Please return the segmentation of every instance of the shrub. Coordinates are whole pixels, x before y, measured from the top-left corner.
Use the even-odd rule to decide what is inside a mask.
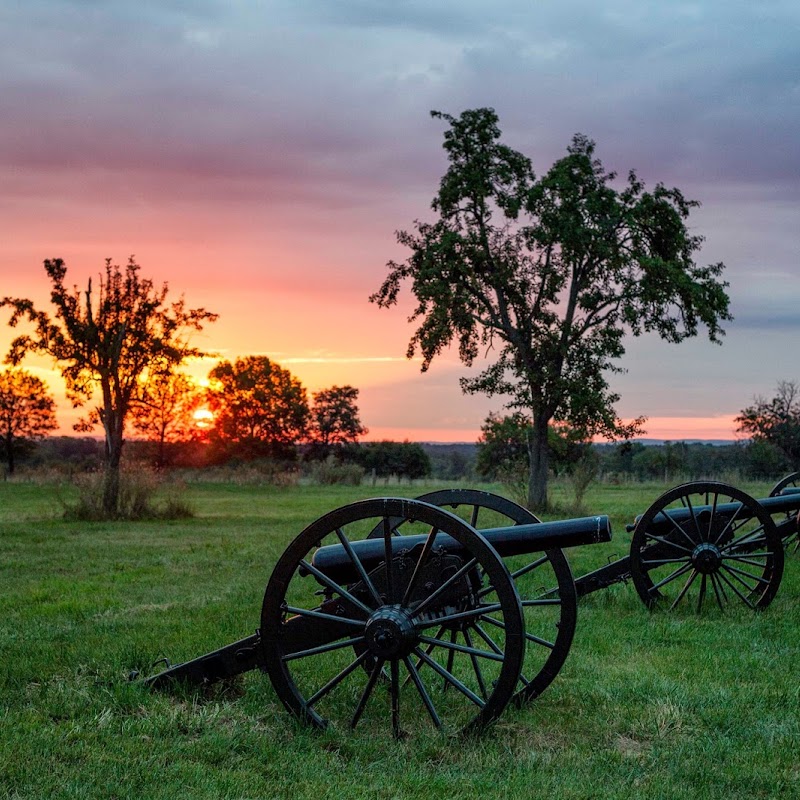
[[[183,494],[186,487],[180,483],[170,483],[166,497],[159,497],[165,485],[152,470],[138,466],[123,470],[120,475],[119,501],[117,519],[126,520],[171,519],[181,519],[193,516],[193,511]],[[81,521],[99,521],[107,519],[103,506],[103,471],[76,475],[72,482],[77,490],[77,501],[63,501],[65,519]]]
[[[311,469],[310,475],[312,482],[322,485],[333,485],[338,484],[342,485],[359,486],[365,474],[365,470],[362,466],[352,463],[338,463],[333,456],[329,456],[325,461],[314,463]]]

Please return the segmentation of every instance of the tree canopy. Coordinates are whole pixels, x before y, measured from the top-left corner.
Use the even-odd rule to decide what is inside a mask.
[[[139,276],[140,268],[132,256],[123,269],[107,258],[96,289],[90,278],[85,291],[65,286],[67,267],[62,259],[45,260],[44,267],[51,284],[51,299],[55,315],[37,309],[31,300],[5,297],[0,303],[13,309],[9,324],[13,327],[26,319],[34,325],[34,333],[18,336],[12,342],[7,360],[16,365],[30,352],[47,355],[55,360],[66,383],[67,395],[75,407],[84,406],[98,393],[97,403],[77,428],[85,431],[100,423],[105,433],[105,479],[103,493],[103,511],[107,517],[117,516],[119,495],[119,474],[126,422],[132,407],[140,400],[144,373],[176,366],[188,358],[205,354],[190,344],[190,334],[203,329],[205,323],[214,321],[218,316],[202,308],[188,309],[183,298],[168,303],[168,285],[156,286],[152,280]]]
[[[13,474],[15,470],[15,458],[17,451],[27,443],[40,439],[57,427],[54,401],[44,381],[24,370],[18,369],[8,369],[0,373],[0,439],[9,474]]]
[[[361,424],[357,402],[359,391],[356,387],[348,386],[335,386],[313,393],[313,405],[311,409],[311,427],[310,432],[312,441],[326,447],[357,441],[359,437],[366,435],[369,431]]]
[[[776,395],[771,398],[756,397],[753,404],[745,408],[734,420],[738,432],[750,436],[754,442],[768,444],[777,448],[785,457],[793,469],[800,469],[800,387],[795,381],[780,381],[777,386]]]
[[[693,260],[703,238],[690,233],[685,222],[698,203],[659,183],[649,192],[632,170],[620,188],[615,188],[616,173],[606,171],[595,155],[595,142],[583,135],[575,135],[565,155],[537,180],[530,159],[501,142],[497,114],[490,108],[464,111],[459,117],[433,111],[433,116],[449,124],[443,139],[449,163],[431,207],[438,217],[432,222],[416,222],[414,231],[399,231],[397,240],[411,251],[405,262],[388,262],[389,274],[371,300],[383,308],[396,305],[403,282],[409,281],[417,303],[410,318],[419,324],[408,345],[407,356],[421,352],[423,371],[451,344],[456,344],[462,361],[469,367],[482,352],[494,353],[494,361],[477,376],[461,379],[463,391],[506,395],[509,408],[529,413],[532,421],[528,441],[530,468],[528,503],[532,508],[546,505],[548,462],[547,433],[550,422],[567,423],[588,438],[596,434],[623,438],[642,431],[643,417],[625,425],[613,410],[619,398],[609,387],[608,374],[619,371],[625,335],[653,331],[670,343],[696,335],[702,325],[714,343],[724,334],[720,322],[731,319],[722,262],[701,268]]]
[[[293,458],[295,444],[306,436],[309,419],[309,410],[306,391],[298,379],[265,356],[249,356],[231,361],[220,362],[209,374],[210,386],[208,392],[209,406],[214,416],[213,438],[224,446],[235,445],[239,454],[245,458],[260,455]]]

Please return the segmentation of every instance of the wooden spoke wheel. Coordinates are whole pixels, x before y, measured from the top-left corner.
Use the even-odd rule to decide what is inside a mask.
[[[783,569],[783,545],[771,517],[756,500],[735,487],[715,482],[692,482],[675,488],[662,495],[637,522],[631,545],[631,575],[636,589],[646,606],[664,605],[671,610],[681,607],[694,608],[699,612],[709,605],[723,609],[740,604],[753,609],[765,607],[772,601],[779,587]]]
[[[514,702],[523,703],[538,697],[551,683],[562,667],[568,655],[573,640],[577,619],[577,595],[570,565],[562,550],[552,549],[526,556],[517,556],[505,560],[522,601],[525,623],[526,656]],[[479,530],[541,522],[533,513],[506,498],[485,491],[457,489],[437,491],[422,495],[418,499],[450,510]],[[480,632],[472,631],[473,638],[480,639]]]
[[[261,643],[264,666],[282,703],[302,720],[315,727],[360,725],[376,729],[389,726],[397,738],[425,720],[446,731],[475,731],[496,720],[515,693],[525,653],[522,605],[505,564],[477,531],[457,516],[428,503],[399,499],[375,499],[355,503],[329,513],[307,527],[283,552],[266,587],[261,616]],[[400,524],[410,537],[401,547],[394,532]],[[486,631],[486,639],[465,632],[479,628]],[[376,526],[383,532],[379,538],[369,538]]]
[[[769,497],[775,497],[781,495],[785,489],[796,490],[800,493],[800,472],[794,472],[789,474],[775,484],[769,493]],[[800,545],[800,538],[796,529],[792,534],[783,539],[784,545],[786,549],[792,549],[793,554],[797,552]],[[798,517],[797,513],[787,513],[787,518],[794,517]]]

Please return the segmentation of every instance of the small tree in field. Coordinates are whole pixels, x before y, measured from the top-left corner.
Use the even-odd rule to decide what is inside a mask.
[[[407,356],[421,351],[423,372],[452,343],[457,343],[461,360],[470,366],[482,350],[496,352],[496,359],[482,374],[461,380],[463,391],[507,395],[509,408],[530,414],[528,507],[546,506],[549,461],[548,428],[551,422],[568,424],[588,440],[599,433],[616,439],[640,432],[643,419],[625,425],[613,410],[618,396],[609,389],[606,374],[621,370],[616,361],[624,354],[623,338],[652,330],[669,342],[681,342],[705,326],[712,341],[720,341],[720,321],[730,319],[725,283],[718,280],[725,265],[697,266],[693,259],[703,239],[690,233],[685,222],[697,203],[686,199],[678,189],[658,185],[648,192],[632,170],[620,189],[613,186],[616,177],[594,157],[595,143],[577,134],[562,158],[537,180],[529,158],[501,143],[497,114],[488,108],[464,111],[459,118],[432,112],[449,125],[443,140],[450,164],[431,206],[439,217],[433,222],[417,222],[415,232],[398,232],[398,241],[411,251],[405,263],[388,262],[389,274],[371,300],[383,308],[396,304],[402,283],[408,279],[417,302],[411,318],[421,321],[408,346]]]
[[[742,410],[740,414],[734,421],[737,425],[737,432],[749,435],[756,443],[767,443],[777,448],[786,458],[795,470],[800,468],[800,387],[795,381],[779,381],[775,396],[770,399],[756,397],[752,405]]]
[[[41,439],[50,431],[57,427],[55,416],[55,404],[48,391],[47,385],[40,379],[26,371],[17,369],[11,369],[0,372],[0,433],[9,475],[15,472],[15,454],[23,442]]]
[[[333,445],[356,442],[358,438],[367,434],[368,430],[362,426],[356,401],[360,390],[351,386],[333,387],[313,393],[313,406],[311,410],[311,422],[310,437],[313,442],[327,448]]]
[[[132,410],[133,428],[156,446],[155,466],[160,469],[167,465],[167,446],[194,438],[198,430],[194,414],[201,405],[204,395],[201,389],[185,374],[167,369],[165,370],[153,370],[144,384],[140,400]]]
[[[153,364],[175,367],[190,357],[199,357],[205,354],[189,344],[189,335],[218,317],[202,308],[188,310],[183,299],[167,303],[168,285],[157,288],[152,280],[139,277],[140,268],[131,257],[123,269],[107,260],[96,289],[90,279],[85,291],[65,286],[66,266],[62,259],[45,260],[44,267],[51,284],[51,301],[54,307],[54,316],[35,308],[31,300],[5,297],[0,304],[14,309],[9,323],[13,328],[26,318],[34,325],[34,333],[13,339],[7,361],[17,365],[28,352],[48,355],[55,360],[66,383],[67,394],[74,407],[84,406],[98,393],[97,403],[82,422],[75,426],[77,430],[89,430],[97,423],[103,426],[105,445],[105,466],[103,486],[102,511],[107,518],[117,517],[119,508],[120,468],[125,429],[131,410],[141,399],[143,376]]]

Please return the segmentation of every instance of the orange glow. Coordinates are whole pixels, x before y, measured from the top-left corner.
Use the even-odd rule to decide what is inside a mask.
[[[213,425],[213,414],[208,408],[199,408],[194,412],[192,416],[195,422],[195,427],[201,430],[207,430]]]

